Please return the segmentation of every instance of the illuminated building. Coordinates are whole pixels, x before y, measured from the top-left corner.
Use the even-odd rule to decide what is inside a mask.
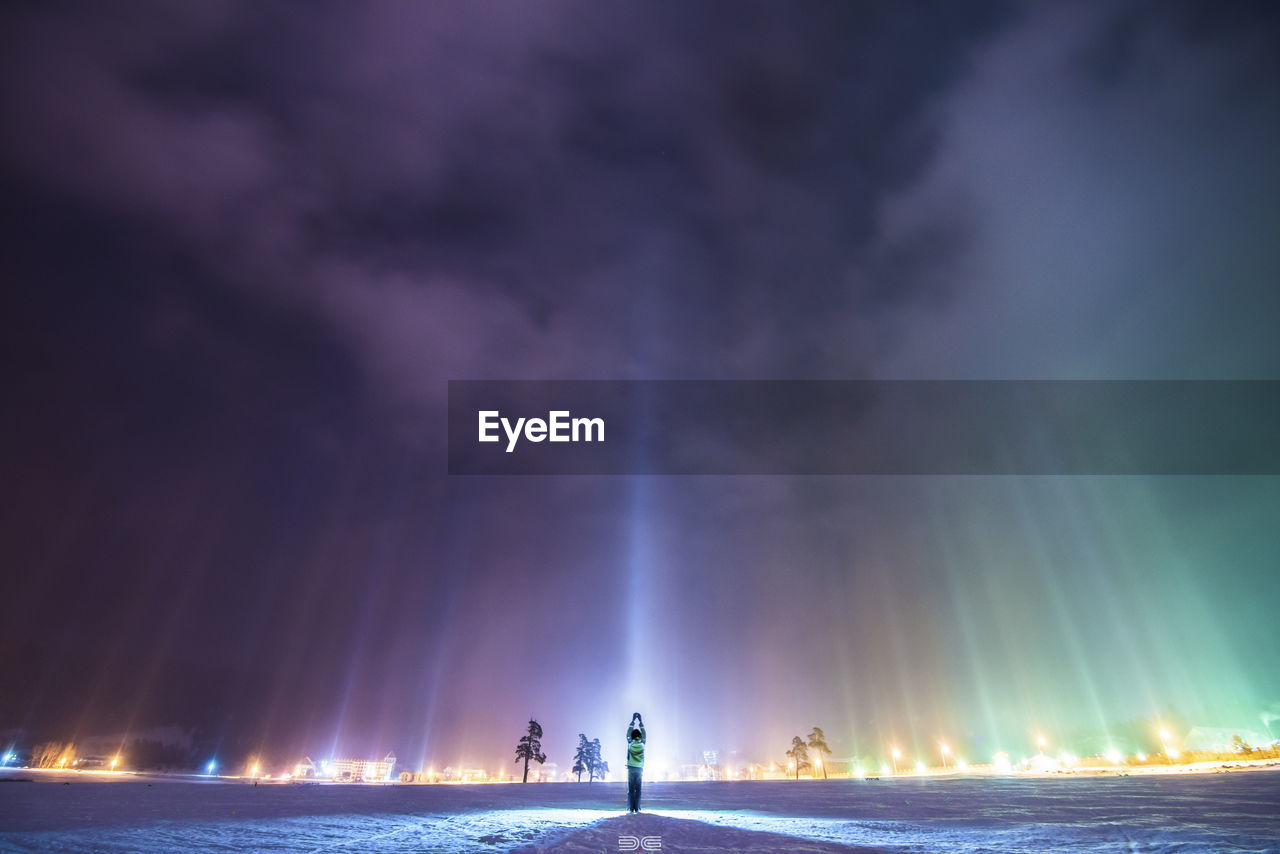
[[[381,760],[345,758],[331,760],[327,764],[328,775],[335,781],[386,781],[391,780],[396,761],[395,753],[389,753]]]

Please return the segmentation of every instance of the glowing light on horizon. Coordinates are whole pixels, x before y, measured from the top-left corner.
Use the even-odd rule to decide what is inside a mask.
[[[1168,729],[1161,727],[1159,733],[1162,747],[1167,759],[1171,760],[1180,756],[1180,752],[1177,747],[1170,744],[1172,736]]]

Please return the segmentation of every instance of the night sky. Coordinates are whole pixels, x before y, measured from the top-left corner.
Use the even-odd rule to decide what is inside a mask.
[[[0,732],[21,744],[185,730],[196,751],[274,757],[398,754],[404,766],[505,767],[530,715],[543,722],[547,753],[566,770],[579,731],[617,745],[632,710],[645,713],[653,761],[675,764],[707,749],[778,762],[793,736],[823,726],[837,757],[925,751],[943,737],[981,761],[1044,730],[1063,741],[1139,719],[1266,730],[1280,710],[1280,483],[1269,477],[451,477],[445,473],[445,397],[448,379],[1280,379],[1280,6],[1175,2],[1107,3],[230,3],[10,3],[0,15],[3,415],[0,421]]]

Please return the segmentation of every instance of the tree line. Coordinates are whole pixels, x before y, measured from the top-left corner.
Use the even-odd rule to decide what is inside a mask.
[[[588,775],[588,783],[603,777],[609,772],[609,763],[602,758],[602,747],[599,738],[588,740],[585,734],[579,733],[579,744],[574,757],[574,763],[571,769],[580,783],[583,772]],[[543,733],[541,725],[532,718],[528,723],[527,731],[518,741],[515,751],[515,762],[524,764],[523,782],[528,783],[529,762],[545,763],[547,757],[540,746]]]
[[[812,769],[812,776],[817,777],[817,768],[821,768],[823,778],[827,780],[827,763],[824,759],[832,754],[823,730],[815,725],[806,739],[798,735],[793,737],[790,750],[786,751],[798,781],[802,770]],[[603,760],[601,744],[599,738],[589,739],[581,732],[571,771],[580,783],[583,773],[588,774],[588,783],[603,777],[609,772],[608,762]],[[519,740],[515,750],[516,762],[524,764],[523,782],[528,783],[529,762],[545,763],[546,757],[541,748],[542,726],[532,718],[528,723],[527,731]],[[810,750],[814,755],[814,762],[810,758]]]
[[[827,743],[823,729],[814,726],[807,740],[798,735],[793,737],[791,749],[786,751],[786,756],[790,759],[795,771],[795,779],[799,779],[800,774],[803,769],[814,769],[812,774],[816,779],[817,773],[815,763],[811,762],[809,751],[814,751],[816,755],[816,765],[821,767],[823,778],[827,780],[827,763],[824,758],[832,753]]]

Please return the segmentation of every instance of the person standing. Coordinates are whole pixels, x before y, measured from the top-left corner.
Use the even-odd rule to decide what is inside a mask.
[[[641,793],[641,784],[646,737],[645,728],[640,713],[635,712],[627,729],[627,750],[628,796],[629,813],[638,813]]]

